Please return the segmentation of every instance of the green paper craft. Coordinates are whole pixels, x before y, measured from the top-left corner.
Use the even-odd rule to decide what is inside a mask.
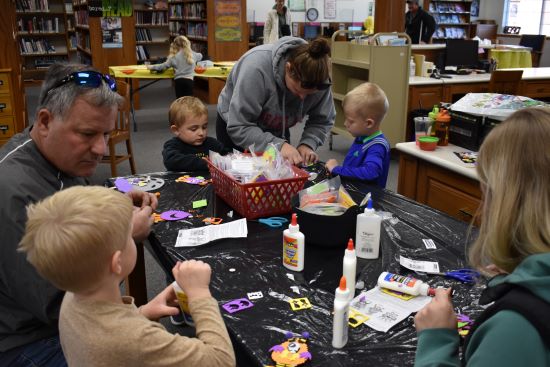
[[[193,209],[201,208],[207,206],[207,201],[206,199],[202,199],[202,200],[195,201],[192,203]]]

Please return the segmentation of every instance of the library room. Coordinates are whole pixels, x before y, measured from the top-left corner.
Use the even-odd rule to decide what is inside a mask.
[[[550,6],[549,0],[5,0],[0,15],[0,312],[0,366],[275,366],[549,366],[550,357],[548,314],[550,310]]]

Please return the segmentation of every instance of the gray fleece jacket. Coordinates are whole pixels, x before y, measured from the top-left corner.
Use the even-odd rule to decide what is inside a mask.
[[[314,150],[321,146],[334,123],[335,111],[331,89],[322,90],[307,96],[303,101],[288,90],[285,84],[285,66],[291,49],[305,43],[303,39],[292,37],[283,37],[273,44],[259,46],[252,49],[242,56],[233,68],[218,99],[217,111],[227,123],[227,132],[235,144],[243,148],[248,148],[251,144],[255,144],[255,149],[262,150],[270,143],[282,145],[285,130],[301,122],[306,123],[299,144],[305,144]]]
[[[182,78],[193,79],[194,75],[195,63],[202,60],[202,54],[192,51],[193,63],[189,64],[186,59],[183,50],[180,50],[177,54],[172,57],[168,58],[164,63],[152,65],[150,66],[152,70],[163,71],[171,66],[174,70],[174,79]]]

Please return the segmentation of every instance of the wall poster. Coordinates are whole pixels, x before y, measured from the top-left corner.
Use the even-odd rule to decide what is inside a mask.
[[[324,18],[327,19],[335,19],[336,17],[336,0],[324,0]]]
[[[123,48],[122,35],[122,21],[121,17],[101,17],[102,43],[102,48]]]
[[[305,4],[305,0],[288,0],[288,3],[290,11],[302,11],[302,12],[306,10]]]
[[[241,12],[242,12],[240,0],[215,0],[215,20],[216,18],[215,27],[215,40],[221,42],[238,42],[242,40],[242,31],[240,26]]]

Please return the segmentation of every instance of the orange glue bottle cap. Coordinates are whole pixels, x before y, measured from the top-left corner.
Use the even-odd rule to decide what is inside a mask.
[[[354,244],[353,239],[350,238],[348,242],[347,249],[348,250],[353,251],[354,249]]]
[[[342,276],[340,280],[339,289],[343,291],[347,290],[347,285],[345,276]]]

